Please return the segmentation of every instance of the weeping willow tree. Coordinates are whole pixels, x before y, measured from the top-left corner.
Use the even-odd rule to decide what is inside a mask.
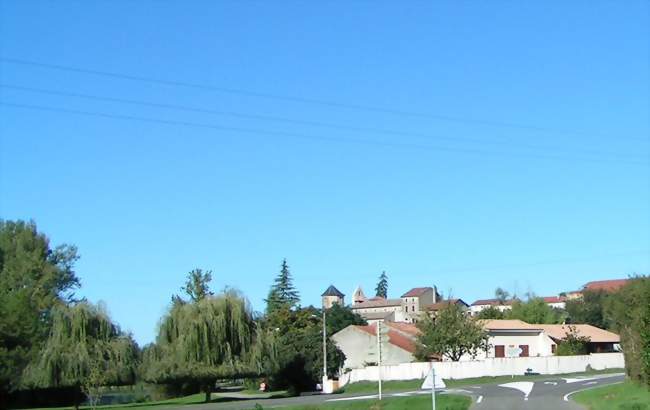
[[[27,388],[51,388],[74,387],[87,391],[90,387],[131,384],[134,382],[138,355],[137,346],[130,336],[124,334],[111,320],[104,308],[86,302],[82,302],[72,306],[64,305],[57,306],[52,313],[52,328],[44,347],[35,361],[28,365],[24,372],[23,383]]]
[[[155,383],[190,383],[198,385],[205,394],[206,402],[210,399],[211,392],[218,380],[258,376],[269,371],[269,363],[273,363],[274,351],[272,340],[258,329],[246,300],[233,290],[216,296],[209,296],[192,303],[173,305],[170,311],[161,321],[155,346],[146,349],[144,357],[144,376],[147,381]]]

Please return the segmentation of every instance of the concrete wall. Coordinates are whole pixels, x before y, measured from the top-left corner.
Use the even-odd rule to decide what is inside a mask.
[[[488,376],[519,375],[524,374],[528,369],[541,374],[554,374],[584,372],[589,365],[592,369],[599,370],[624,367],[623,353],[602,353],[578,356],[558,356],[515,358],[495,358],[476,361],[455,362],[404,363],[391,366],[382,366],[382,380],[401,380],[424,379],[433,365],[437,375],[445,379],[459,379]],[[342,386],[348,383],[362,381],[377,381],[378,370],[376,366],[359,369],[354,369],[350,372],[343,374],[339,379],[339,385]]]

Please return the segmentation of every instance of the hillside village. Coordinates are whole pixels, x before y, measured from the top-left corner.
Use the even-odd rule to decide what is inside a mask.
[[[436,286],[411,288],[398,298],[378,296],[367,297],[360,285],[352,294],[350,309],[367,321],[367,325],[351,325],[331,336],[346,357],[344,367],[348,369],[362,368],[377,360],[372,347],[377,344],[377,327],[380,322],[387,330],[387,338],[383,348],[382,364],[395,365],[414,362],[419,330],[417,324],[426,315],[434,319],[438,312],[446,306],[454,304],[469,316],[479,318],[486,309],[495,309],[501,312],[507,312],[520,300],[515,297],[504,299],[480,299],[469,304],[461,298],[443,299]],[[560,324],[528,323],[517,319],[484,319],[479,322],[488,335],[489,348],[476,355],[462,355],[460,361],[513,357],[513,352],[519,357],[542,357],[555,355],[559,344],[572,332],[587,341],[587,353],[607,353],[620,351],[620,338],[618,334],[584,323]],[[624,286],[628,279],[588,282],[581,290],[566,292],[553,296],[538,297],[551,309],[564,310],[568,301],[581,299],[584,292],[591,291],[613,292]],[[332,285],[322,295],[322,307],[329,310],[334,304],[346,305],[345,295]],[[440,356],[432,359],[443,361],[450,359]]]

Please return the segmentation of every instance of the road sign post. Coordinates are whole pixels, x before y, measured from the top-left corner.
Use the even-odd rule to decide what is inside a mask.
[[[446,385],[442,379],[436,376],[434,364],[432,362],[431,366],[431,370],[428,374],[423,383],[421,389],[425,390],[427,389],[431,389],[432,401],[432,406],[433,410],[437,409],[436,408],[435,393],[436,386],[440,389],[446,388]]]
[[[431,371],[431,377],[433,381],[431,389],[432,401],[432,410],[436,410],[436,406],[435,389],[435,367],[432,366]]]
[[[523,351],[519,346],[513,345],[508,345],[505,352],[507,358],[513,358],[520,357],[520,356]],[[514,378],[514,372],[511,377]]]

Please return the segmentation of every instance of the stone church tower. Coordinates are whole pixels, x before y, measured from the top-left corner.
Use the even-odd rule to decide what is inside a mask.
[[[322,305],[324,309],[329,309],[335,304],[339,304],[340,306],[344,306],[344,296],[346,296],[331,284],[327,289],[322,295]]]

